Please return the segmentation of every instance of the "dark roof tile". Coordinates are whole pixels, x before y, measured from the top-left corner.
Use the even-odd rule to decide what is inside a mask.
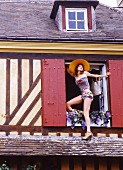
[[[32,136],[28,135],[20,136],[11,135],[9,136],[0,136],[0,155],[5,155],[9,156],[13,155],[20,156],[24,155],[25,156],[39,156],[60,155],[71,155],[69,156],[75,155],[82,156],[86,155],[89,156],[110,157],[123,157],[123,151],[122,153],[123,147],[123,140],[122,138],[100,137],[95,137],[90,141],[84,141],[83,142],[82,137],[75,137],[55,136]]]
[[[91,41],[100,40],[98,41],[106,40],[110,40],[108,39],[115,41],[119,40],[123,41],[123,13],[111,8],[102,5],[98,5],[95,11],[96,11],[96,26],[97,28],[95,32],[67,32],[59,31],[54,20],[49,18],[53,7],[53,2],[51,1],[47,1],[43,0],[45,1],[40,1],[40,3],[21,3],[13,3],[15,2],[9,3],[0,3],[0,20],[1,24],[0,29],[0,38],[1,40],[4,36],[4,39],[11,37],[16,38],[14,39],[19,39],[19,37],[23,37],[34,40],[44,40],[48,41],[53,40],[53,41],[60,40],[67,40],[71,41],[78,39],[81,41]]]

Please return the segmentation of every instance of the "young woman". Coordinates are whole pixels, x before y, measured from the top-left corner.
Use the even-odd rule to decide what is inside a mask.
[[[88,77],[92,77],[97,78],[103,77],[107,78],[110,74],[111,73],[107,72],[106,75],[102,75],[92,74],[87,71],[91,68],[90,67],[89,63],[85,60],[81,59],[77,59],[77,60],[72,61],[69,66],[68,73],[75,78],[75,81],[78,86],[79,87],[81,91],[81,95],[78,96],[72,99],[67,102],[67,110],[71,112],[72,111],[74,111],[74,109],[72,109],[72,105],[79,104],[84,100],[84,104],[83,113],[84,115],[87,128],[87,133],[86,131],[84,138],[83,136],[83,140],[87,140],[92,138],[93,135],[91,131],[90,124],[90,120],[89,113],[91,104],[93,99],[93,95],[91,91],[90,90],[90,86],[88,81]]]

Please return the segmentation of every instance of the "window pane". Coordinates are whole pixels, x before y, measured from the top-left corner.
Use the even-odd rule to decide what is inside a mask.
[[[77,24],[77,28],[80,29],[85,29],[84,26],[84,21],[78,21]]]
[[[77,20],[84,20],[84,12],[77,12]]]
[[[75,12],[68,12],[68,19],[71,20],[75,20]]]
[[[76,29],[76,22],[74,21],[69,21],[69,29]]]

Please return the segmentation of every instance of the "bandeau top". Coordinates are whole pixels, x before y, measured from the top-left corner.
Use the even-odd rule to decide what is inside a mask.
[[[80,78],[80,79],[75,81],[78,86],[82,92],[84,89],[89,89],[90,91],[90,86],[88,80],[88,78],[87,77],[84,77]]]

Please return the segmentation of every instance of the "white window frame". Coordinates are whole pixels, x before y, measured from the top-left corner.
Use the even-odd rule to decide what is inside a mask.
[[[87,8],[67,8],[65,9],[66,23],[66,30],[69,31],[88,31],[88,23],[87,12]],[[69,24],[68,13],[71,12],[75,12],[75,13],[77,16],[77,12],[84,12],[84,27],[86,28],[82,29],[78,29],[77,27],[77,25],[76,23],[76,28],[74,29],[70,29],[69,26],[68,22]],[[80,21],[76,19],[77,20],[73,20],[76,21],[77,24],[77,21]]]
[[[104,106],[103,111],[107,111],[109,109],[108,106],[108,99],[107,92],[108,94],[107,89],[107,81],[105,77],[101,78],[103,79],[103,85],[102,83],[103,88],[103,92],[102,93],[104,97]],[[102,63],[97,63],[99,64],[95,63],[90,63],[91,70],[92,69],[99,69],[99,66],[102,66],[102,70],[100,74],[105,75],[106,75],[106,65]]]

